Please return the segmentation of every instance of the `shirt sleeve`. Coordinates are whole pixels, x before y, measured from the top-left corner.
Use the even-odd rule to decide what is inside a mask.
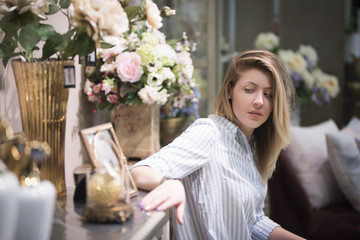
[[[262,205],[258,210],[256,215],[258,216],[256,218],[257,220],[253,227],[252,234],[252,239],[260,240],[264,240],[269,238],[270,233],[274,230],[274,228],[279,226],[281,226],[270,219],[266,216],[265,215],[263,211],[264,204],[262,204]]]
[[[193,124],[171,143],[164,147],[158,152],[145,159],[135,164],[132,168],[140,166],[148,166],[158,170],[163,173],[166,177],[179,178],[181,179],[203,166],[209,160],[210,152],[215,141],[217,130],[215,123],[211,120],[205,118],[196,120]]]

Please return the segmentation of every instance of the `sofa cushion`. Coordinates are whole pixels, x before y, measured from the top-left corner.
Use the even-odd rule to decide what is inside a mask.
[[[329,119],[329,120],[309,127],[291,126],[291,140],[290,144],[285,151],[290,163],[307,195],[310,203],[313,207],[318,209],[345,201],[344,200],[344,196],[340,189],[332,172],[328,159],[328,157],[325,134],[338,132],[339,130],[333,119]]]
[[[344,194],[349,201],[353,208],[360,212],[360,122],[358,118],[354,117],[347,126],[339,132],[335,133],[331,133],[326,135],[329,157],[330,164],[336,179]]]

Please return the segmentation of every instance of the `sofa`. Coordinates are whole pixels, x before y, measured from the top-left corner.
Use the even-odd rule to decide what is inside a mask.
[[[307,127],[292,127],[290,146],[281,152],[278,158],[277,167],[268,185],[268,193],[270,209],[270,217],[284,228],[309,240],[337,240],[342,239],[351,240],[360,239],[360,168],[360,135],[349,137],[348,128],[338,129],[333,120],[315,126]],[[353,119],[351,127],[359,132],[360,123],[359,119]],[[346,171],[346,166],[339,167],[338,163],[344,164],[349,160],[352,165]]]
[[[286,156],[285,152],[281,152],[277,164],[277,168],[269,182],[270,218],[281,225],[282,227],[307,239],[312,240],[360,240],[360,213],[354,210],[351,205],[347,201],[318,210],[313,208],[310,203],[307,196]]]

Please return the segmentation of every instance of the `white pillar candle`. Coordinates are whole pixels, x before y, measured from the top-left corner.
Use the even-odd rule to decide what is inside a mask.
[[[14,239],[14,237],[18,212],[18,193],[20,189],[19,181],[15,175],[11,172],[6,171],[0,174],[0,239],[5,240],[10,240]]]
[[[19,195],[19,211],[17,225],[16,235],[15,240],[46,240],[50,239],[53,222],[55,201],[56,199],[56,191],[54,185],[50,181],[44,180],[34,187],[24,187],[20,190]]]

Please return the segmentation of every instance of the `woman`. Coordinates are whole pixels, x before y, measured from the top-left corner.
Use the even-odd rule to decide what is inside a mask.
[[[290,133],[289,113],[294,97],[294,91],[291,81],[277,56],[267,51],[256,50],[242,52],[235,57],[226,75],[217,99],[215,113],[206,118],[198,119],[186,130],[170,144],[164,147],[157,153],[144,160],[139,162],[132,168],[131,173],[137,186],[151,192],[145,196],[139,204],[146,211],[155,210],[165,210],[172,207],[176,207],[175,236],[179,239],[302,239],[285,230],[264,215],[263,210],[267,189],[267,181],[271,176],[274,170],[279,152],[289,143]]]

